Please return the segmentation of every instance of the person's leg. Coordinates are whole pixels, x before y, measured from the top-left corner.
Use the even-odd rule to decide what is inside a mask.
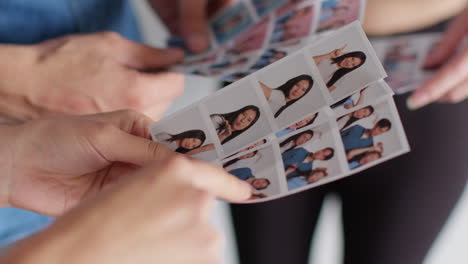
[[[336,183],[342,197],[345,238],[345,263],[373,264],[398,263],[421,263],[463,191],[468,175],[468,163],[466,157],[468,149],[468,102],[455,105],[445,105],[435,104],[413,112],[406,110],[405,103],[406,96],[396,98],[412,149],[411,153]]]
[[[261,264],[284,263],[304,264],[307,263],[310,247],[310,243],[320,209],[322,204],[325,188],[318,188],[273,201],[256,204],[242,205],[232,205],[231,207],[237,240],[241,264]]]

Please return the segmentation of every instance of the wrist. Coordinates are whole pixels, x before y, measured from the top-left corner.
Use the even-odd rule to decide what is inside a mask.
[[[15,125],[0,125],[0,207],[5,207],[12,206],[9,204],[10,190],[11,184],[14,177],[14,168],[15,146],[16,136],[18,133],[19,126]]]
[[[2,119],[13,120],[17,121],[35,118],[38,116],[37,115],[31,99],[32,91],[35,82],[33,77],[35,71],[34,66],[37,62],[38,54],[36,46],[32,45],[8,45],[0,44],[0,60],[9,62],[8,67],[0,67],[0,113]],[[26,74],[28,78],[24,78]]]

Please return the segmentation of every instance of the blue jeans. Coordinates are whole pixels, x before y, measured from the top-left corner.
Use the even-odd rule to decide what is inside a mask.
[[[86,33],[101,31],[113,31],[119,33],[128,39],[140,42],[141,38],[130,2],[126,0],[0,0],[0,44],[32,44],[69,34]],[[54,219],[42,215],[14,208],[0,208],[0,249],[47,226]]]

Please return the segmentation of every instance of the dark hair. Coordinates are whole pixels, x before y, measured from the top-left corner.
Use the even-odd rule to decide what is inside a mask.
[[[388,127],[388,129],[391,129],[392,124],[391,123],[388,119],[385,118],[380,120],[376,123],[376,127],[377,126],[381,128]]]
[[[339,64],[345,59],[351,57],[356,57],[361,59],[361,63],[358,65],[352,68],[341,68],[336,71],[335,72],[332,77],[327,83],[327,87],[331,87],[332,86],[341,78],[345,75],[354,70],[358,68],[364,64],[366,60],[366,56],[363,52],[359,51],[353,51],[355,52],[350,52],[342,55],[336,58],[331,59],[333,64]]]
[[[325,156],[324,160],[327,161],[331,159],[332,157],[333,159],[334,153],[335,152],[333,148],[329,147],[327,148],[321,149],[325,151],[326,150],[330,150],[330,154],[326,156]],[[316,152],[312,152],[308,155],[310,156],[311,155],[313,156],[315,153]]]
[[[306,80],[309,82],[308,89],[301,97],[293,100],[289,102],[285,105],[280,108],[275,114],[274,117],[276,118],[288,107],[300,99],[304,96],[310,91],[312,87],[314,82],[311,76],[303,74],[293,78],[289,80],[285,83],[277,88],[276,89],[276,90],[280,90],[284,95],[287,99],[291,90],[299,81]]]
[[[238,158],[236,158],[227,162],[224,165],[223,163],[223,168],[225,168],[239,161],[240,160],[241,160],[239,156]],[[250,152],[255,154],[253,155],[255,156],[258,152],[258,150],[257,150],[253,152]],[[247,153],[243,155],[242,156],[249,154],[251,154],[249,153]]]
[[[377,154],[380,159],[382,157],[382,153],[377,151],[368,151],[363,153],[362,153],[353,157],[353,158],[347,161],[350,163],[356,161],[360,163],[360,160],[364,158],[365,156],[373,154]]]
[[[315,113],[313,118],[305,124],[299,128],[296,129],[299,129],[305,127],[312,124],[313,123],[314,123],[317,118],[319,114],[319,112]],[[292,124],[293,125],[296,123]],[[299,120],[298,122],[300,122]]]
[[[271,183],[269,179],[265,178],[256,178],[258,181],[258,179],[262,179],[266,181],[267,185],[265,187],[261,188],[254,188],[257,190],[263,190],[267,188],[268,188],[268,187]]]
[[[219,115],[223,117],[228,123],[232,125],[232,124],[239,114],[244,112],[248,110],[252,110],[256,112],[256,116],[254,120],[251,123],[251,124],[242,130],[238,131],[234,131],[230,136],[224,139],[221,143],[222,144],[223,144],[231,140],[239,135],[248,129],[254,124],[256,123],[259,118],[260,114],[260,111],[258,107],[253,105],[248,105],[236,111],[230,112],[231,113],[220,114],[216,114],[214,115]],[[223,123],[217,130],[218,133],[226,128],[226,127]]]
[[[280,147],[282,147],[288,144],[292,141],[296,141],[298,138],[304,134],[311,134],[313,138],[314,134],[314,131],[311,130],[307,130],[292,136],[280,143]],[[288,151],[294,148],[296,146],[293,146],[284,151],[284,152]]]
[[[333,104],[331,106],[332,109],[342,106],[347,100],[351,98],[354,94],[349,96],[348,96]]]
[[[205,133],[201,130],[190,130],[174,135],[170,135],[170,138],[165,141],[172,142],[179,140],[182,140],[186,138],[195,138],[200,140],[201,142],[200,146],[203,144],[206,139],[206,137]],[[186,153],[192,149],[187,149],[182,147],[178,147],[175,151],[176,152],[182,153]]]
[[[351,116],[344,126],[343,125],[343,129],[349,126],[358,120],[360,120],[360,119],[355,117],[352,115]],[[351,114],[353,114],[357,111],[363,109],[368,108],[370,110],[371,114],[374,113],[375,110],[374,107],[369,105],[369,106],[364,107],[352,112]],[[340,119],[344,117],[346,116],[341,117]]]

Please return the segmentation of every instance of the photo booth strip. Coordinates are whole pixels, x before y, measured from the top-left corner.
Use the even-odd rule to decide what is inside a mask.
[[[272,64],[234,83],[188,107],[153,124],[149,130],[154,140],[164,144],[156,135],[162,131],[190,130],[196,128],[205,131],[209,143],[213,145],[211,162],[219,166],[229,165],[233,175],[251,184],[256,190],[249,203],[266,201],[279,198],[343,178],[398,156],[409,151],[409,146],[393,100],[393,93],[383,80],[385,73],[359,23],[355,22],[331,34],[324,36],[316,43],[312,43]],[[334,47],[342,44],[343,40],[363,48],[372,67],[360,75],[366,77],[365,81],[355,82],[353,78],[344,79],[352,89],[344,93],[349,96],[341,101],[333,100],[323,78],[313,60],[312,53],[323,47]],[[267,98],[270,90],[275,90],[277,98],[285,100],[284,105],[289,109],[288,120],[279,122]],[[171,141],[174,150],[183,139],[178,137],[178,141]],[[259,84],[260,80],[273,87],[266,88]],[[201,118],[187,118],[194,115],[194,108]],[[314,91],[312,98],[304,95]],[[281,144],[289,139],[287,147]],[[357,72],[348,72],[351,76]],[[310,89],[310,80],[314,81]]]
[[[226,6],[215,13],[210,20],[210,28],[211,44],[209,50],[201,54],[191,54],[187,49],[187,58],[178,65],[174,66],[171,70],[184,73],[214,77],[226,81],[234,81],[251,73],[276,60],[264,61],[255,67],[251,67],[267,50],[289,47],[289,53],[301,48],[301,40],[307,41],[313,36],[325,35],[338,29],[356,20],[362,20],[364,13],[365,0],[239,0],[231,2]],[[266,22],[269,24],[265,32],[258,32],[259,37],[250,36],[254,41],[266,36],[263,47],[255,53],[248,54],[249,63],[241,64],[237,63],[241,57],[245,58],[246,54],[231,55],[232,48],[238,46],[241,41],[245,40],[245,35],[259,27]],[[175,37],[169,41],[169,46],[183,46],[182,39]],[[211,60],[213,54],[217,54],[216,61]],[[217,71],[209,71],[214,64]],[[288,34],[281,34],[284,30]],[[344,23],[335,23],[340,20]],[[281,38],[286,35],[286,39]],[[278,22],[286,22],[282,24]]]

